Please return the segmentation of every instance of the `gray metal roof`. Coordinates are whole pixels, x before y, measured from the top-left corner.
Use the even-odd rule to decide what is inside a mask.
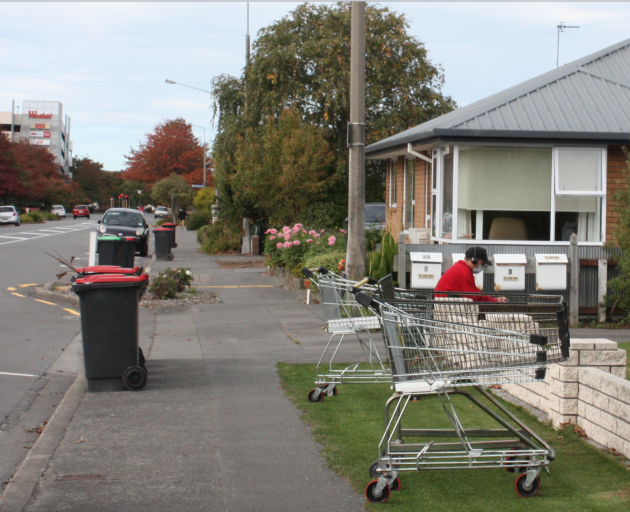
[[[367,147],[365,156],[379,156],[410,143],[420,143],[441,137],[564,139],[587,139],[628,142],[630,138],[630,39],[621,42],[481,100],[389,137]]]

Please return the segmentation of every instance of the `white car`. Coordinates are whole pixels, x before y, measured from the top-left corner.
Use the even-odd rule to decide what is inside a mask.
[[[14,206],[0,206],[0,224],[13,224],[16,226],[20,226],[20,214]]]
[[[154,215],[156,219],[159,218],[165,218],[169,216],[169,212],[167,207],[163,206],[158,206],[155,210]]]
[[[57,216],[62,218],[66,218],[66,213],[65,209],[63,205],[53,205],[51,209],[51,213],[57,215]]]

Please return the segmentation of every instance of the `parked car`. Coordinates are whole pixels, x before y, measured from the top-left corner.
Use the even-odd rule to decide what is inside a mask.
[[[110,208],[104,215],[103,219],[98,221],[99,226],[97,231],[102,235],[110,235],[122,237],[137,237],[136,250],[142,256],[146,256],[148,252],[149,242],[149,227],[142,213],[137,210],[124,208]]]
[[[73,209],[73,215],[75,220],[78,217],[85,217],[90,218],[90,212],[87,206],[88,205],[76,205]]]
[[[364,214],[364,224],[365,230],[372,229],[380,230],[381,231],[385,229],[386,225],[386,203],[365,203]],[[345,220],[345,227],[348,228],[348,217]]]
[[[61,218],[66,218],[66,211],[63,205],[53,205],[51,209],[51,213]]]
[[[159,218],[165,218],[169,216],[169,211],[167,207],[163,206],[157,206],[155,210],[154,215],[156,219]]]
[[[20,226],[20,215],[18,211],[15,206],[0,206],[0,224],[13,224],[16,226]]]

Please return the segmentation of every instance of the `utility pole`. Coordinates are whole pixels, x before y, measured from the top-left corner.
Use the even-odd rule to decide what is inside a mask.
[[[250,46],[249,23],[249,2],[247,2],[247,20],[246,43],[246,56],[245,79],[245,109],[247,109],[247,72],[249,68],[250,60]],[[251,243],[250,224],[248,219],[244,217],[243,220],[243,232],[241,254],[249,254],[251,247]]]
[[[357,280],[362,279],[365,275],[365,229],[364,225],[365,185],[365,2],[352,2],[351,11],[350,114],[350,121],[348,127],[349,164],[348,229],[348,237],[346,261],[346,271],[350,279]]]
[[[560,22],[560,24],[556,26],[558,30],[557,35],[557,67],[559,67],[559,51],[560,33],[564,32],[566,28],[567,29],[580,28],[579,26],[568,26],[564,25],[564,22]]]

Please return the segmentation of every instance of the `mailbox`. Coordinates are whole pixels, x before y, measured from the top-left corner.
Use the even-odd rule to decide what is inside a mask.
[[[411,288],[422,289],[434,289],[442,275],[442,264],[443,258],[441,253],[424,253],[410,252],[411,266]]]
[[[477,287],[480,291],[483,291],[484,284],[484,272],[482,271],[474,275],[474,279]],[[453,259],[453,264],[454,264],[461,260],[465,259],[465,253],[455,253],[451,255]]]
[[[567,271],[568,259],[565,254],[535,254],[536,266],[536,290],[566,290],[567,286]]]
[[[511,290],[517,290],[521,291],[525,289],[525,272],[527,261],[525,254],[494,254],[494,288],[496,292]]]

